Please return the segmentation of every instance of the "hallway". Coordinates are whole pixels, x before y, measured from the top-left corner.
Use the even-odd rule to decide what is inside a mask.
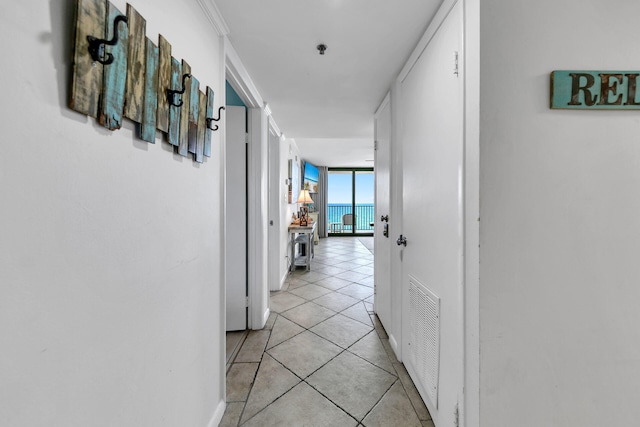
[[[220,426],[319,426],[339,426],[422,427],[433,426],[430,415],[402,364],[397,361],[389,345],[387,335],[373,312],[373,258],[368,241],[355,238],[324,238],[315,248],[315,257],[309,272],[299,268],[289,276],[281,291],[271,293],[271,315],[264,330],[250,331],[244,340],[244,332],[227,334],[227,409]]]

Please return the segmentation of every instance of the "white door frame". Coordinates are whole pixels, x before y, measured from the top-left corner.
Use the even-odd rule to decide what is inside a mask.
[[[224,238],[224,268],[229,274],[225,275],[226,309],[226,331],[247,330],[247,308],[246,304],[247,288],[247,264],[246,260],[247,248],[247,220],[246,215],[247,199],[245,191],[246,185],[246,106],[226,106],[224,127],[225,133],[224,157],[225,169],[224,225],[224,234],[230,238]]]
[[[268,224],[266,214],[268,207],[266,194],[268,165],[267,160],[267,116],[264,110],[264,103],[262,99],[238,55],[226,36],[224,42],[226,78],[248,108],[248,174],[247,178],[248,192],[248,303],[248,329],[263,329],[270,314],[269,307],[268,268],[267,258]],[[226,236],[227,240],[233,236]]]
[[[394,84],[391,90],[391,135],[390,164],[390,217],[391,221],[389,227],[390,239],[396,239],[403,228],[403,198],[402,145],[397,142],[401,140],[401,126],[399,126],[399,118],[402,113],[399,100],[400,94],[400,83],[398,79]],[[387,330],[390,345],[399,361],[403,361],[402,346],[402,266],[401,251],[392,245],[391,251],[390,272],[392,282],[391,305],[392,323],[391,328]]]

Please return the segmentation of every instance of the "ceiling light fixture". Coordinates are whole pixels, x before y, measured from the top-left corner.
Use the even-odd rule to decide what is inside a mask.
[[[319,52],[320,55],[324,55],[326,50],[327,50],[327,46],[324,44],[320,44],[316,47]]]

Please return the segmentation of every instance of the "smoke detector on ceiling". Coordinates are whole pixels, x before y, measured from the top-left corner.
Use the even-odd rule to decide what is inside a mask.
[[[327,46],[324,44],[320,44],[316,47],[319,52],[320,55],[324,55],[326,50],[327,50]]]

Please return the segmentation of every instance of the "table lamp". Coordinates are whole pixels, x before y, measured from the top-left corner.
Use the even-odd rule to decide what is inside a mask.
[[[308,189],[304,189],[300,191],[299,196],[296,203],[304,205],[300,209],[300,226],[308,226],[308,208],[306,205],[309,203],[313,203],[313,200],[310,195]]]

